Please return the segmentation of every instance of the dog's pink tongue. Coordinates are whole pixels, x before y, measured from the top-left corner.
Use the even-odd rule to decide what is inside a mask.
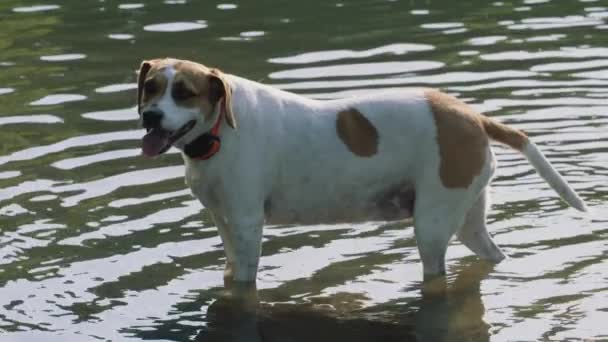
[[[161,151],[168,143],[169,132],[161,129],[153,129],[145,135],[142,140],[142,151],[145,156],[149,157],[153,157],[158,155]]]

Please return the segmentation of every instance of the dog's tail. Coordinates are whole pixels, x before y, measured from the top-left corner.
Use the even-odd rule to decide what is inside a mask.
[[[583,212],[588,211],[584,202],[553,167],[533,142],[529,140],[525,133],[519,130],[500,123],[487,117],[483,116],[483,125],[487,134],[491,139],[509,146],[521,152],[532,165],[543,179],[571,206]]]

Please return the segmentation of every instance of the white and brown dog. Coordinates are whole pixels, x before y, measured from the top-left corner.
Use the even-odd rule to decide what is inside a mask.
[[[507,145],[521,152],[551,186],[573,207],[585,212],[585,205],[524,133],[485,117],[455,98],[433,89],[407,89],[331,101],[317,101],[209,68],[193,62],[168,58],[143,61],[138,80],[138,110],[147,133],[143,139],[143,154],[156,157],[173,145],[181,150],[186,168],[186,181],[193,193],[212,214],[222,239],[227,260],[225,278],[237,281],[255,282],[261,248],[263,224],[311,224],[405,219],[413,216],[416,238],[426,278],[445,274],[445,254],[450,239],[455,233],[464,244],[480,257],[497,263],[506,257],[492,240],[486,229],[486,211],[489,206],[487,188],[497,165],[488,141],[493,140]]]

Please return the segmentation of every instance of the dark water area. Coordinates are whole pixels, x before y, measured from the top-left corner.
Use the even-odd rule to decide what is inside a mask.
[[[478,1],[233,1],[229,2],[172,0],[129,3],[118,1],[0,1],[0,327],[0,341],[191,341],[461,341],[608,340],[608,45],[608,1],[571,0]],[[257,288],[258,307],[248,311],[226,296],[222,278],[224,255],[211,217],[184,185],[182,160],[175,149],[155,160],[141,158],[140,143],[144,131],[138,127],[135,106],[136,71],[142,59],[167,56],[191,59],[222,70],[313,98],[330,99],[392,88],[430,86],[454,94],[490,116],[526,131],[593,210],[588,216],[567,207],[519,154],[498,145],[495,149],[500,166],[493,184],[489,231],[510,258],[495,267],[481,262],[456,240],[448,250],[448,294],[432,297],[421,293],[422,270],[411,225],[407,222],[320,226],[266,227]]]

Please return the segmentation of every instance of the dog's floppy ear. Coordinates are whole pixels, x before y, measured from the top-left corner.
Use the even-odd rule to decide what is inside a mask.
[[[143,61],[141,64],[138,75],[137,106],[137,110],[140,115],[141,113],[141,108],[143,92],[143,88],[147,73],[148,73],[152,65],[150,61]]]
[[[232,91],[230,86],[226,79],[226,77],[223,72],[218,69],[214,68],[210,70],[211,73],[210,78],[209,99],[212,104],[217,104],[219,100],[223,97],[224,99],[224,108],[223,106],[226,121],[231,128],[236,129],[237,125],[235,117],[232,108]]]

